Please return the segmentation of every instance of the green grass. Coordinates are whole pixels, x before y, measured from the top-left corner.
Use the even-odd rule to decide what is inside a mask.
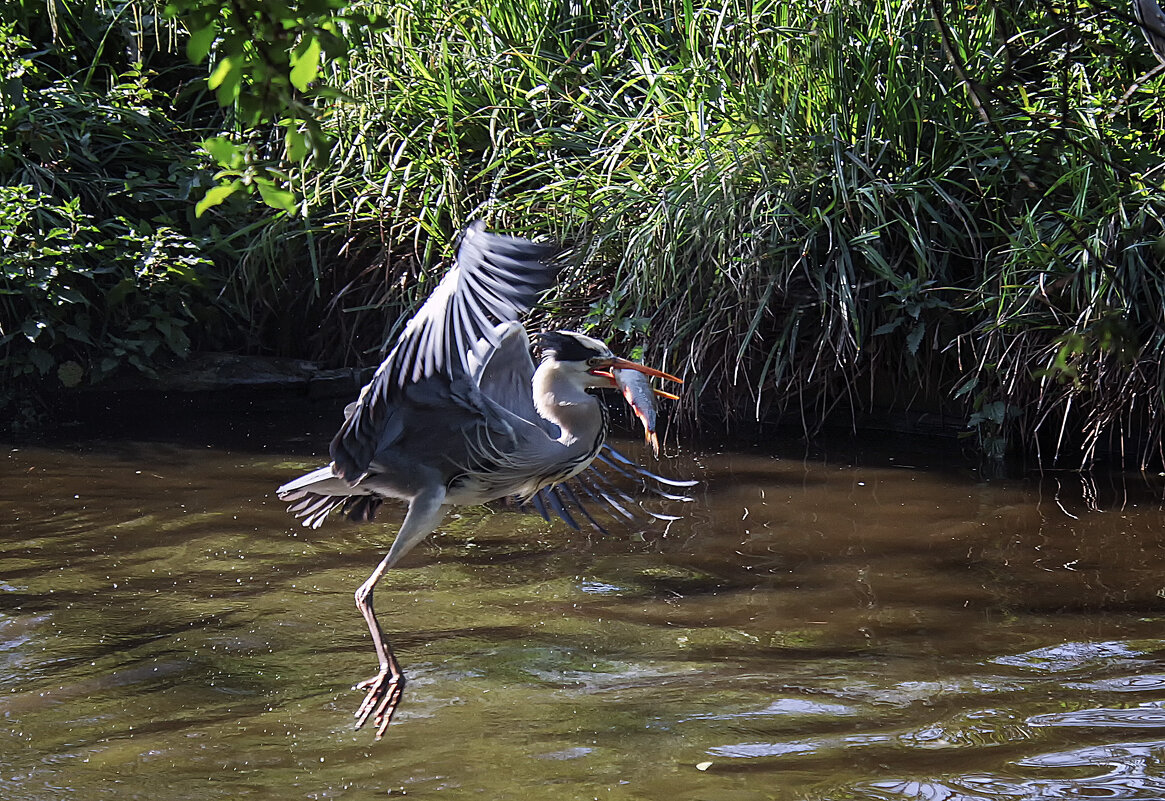
[[[1162,333],[1160,130],[1159,78],[1118,106],[1124,91],[1154,64],[1131,22],[1081,6],[1061,4],[1059,17],[1021,4],[1013,14],[990,6],[947,9],[939,26],[932,3],[891,0],[877,3],[612,3],[586,6],[471,2],[394,6],[392,34],[373,38],[334,80],[358,101],[328,110],[338,145],[333,165],[303,178],[319,224],[379,248],[333,308],[333,318],[382,318],[384,300],[401,309],[422,296],[453,233],[475,218],[511,231],[543,234],[576,244],[576,259],[543,322],[590,329],[626,348],[646,343],[648,359],[687,373],[690,381],[678,412],[692,427],[748,418],[795,420],[807,430],[862,419],[874,408],[946,412],[984,452],[1039,451],[1046,464],[1090,462],[1102,447],[1125,448],[1129,461],[1145,463],[1159,446],[1162,375],[1156,360]],[[348,319],[341,332],[367,344],[373,328]],[[390,338],[395,313],[378,339]]]

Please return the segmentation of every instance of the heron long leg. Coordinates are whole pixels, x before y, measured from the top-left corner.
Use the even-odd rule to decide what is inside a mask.
[[[401,699],[406,680],[378,621],[373,608],[373,589],[384,573],[437,526],[443,514],[444,488],[439,485],[423,491],[413,498],[397,536],[389,552],[355,594],[356,605],[367,623],[376,651],[380,668],[376,676],[356,685],[357,689],[367,690],[367,694],[356,713],[356,728],[360,728],[371,716],[377,728],[376,740],[383,736]]]

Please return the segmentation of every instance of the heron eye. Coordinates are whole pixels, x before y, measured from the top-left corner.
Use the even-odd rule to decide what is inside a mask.
[[[588,366],[594,367],[601,366],[604,360],[600,357],[592,357],[587,359]]]

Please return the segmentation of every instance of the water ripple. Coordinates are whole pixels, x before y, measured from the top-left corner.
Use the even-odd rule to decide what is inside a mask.
[[[1111,667],[1114,661],[1134,660],[1144,657],[1148,651],[1139,649],[1124,641],[1108,641],[1104,642],[1069,642],[1037,649],[1020,654],[997,657],[991,661],[997,664],[1040,672],[1055,673],[1098,667]]]
[[[1165,690],[1165,674],[1152,674],[1148,675],[1127,676],[1078,682],[1066,682],[1065,686],[1074,689],[1114,692],[1140,692]]]
[[[1015,764],[1022,766],[1055,768],[1076,767],[1092,767],[1105,764],[1119,765],[1152,759],[1160,761],[1165,757],[1165,740],[1143,742],[1123,743],[1092,746],[1066,751],[1035,755],[1018,760]]]
[[[712,714],[698,714],[684,718],[685,721],[700,720],[727,720],[790,716],[837,717],[851,717],[858,714],[856,709],[842,704],[826,703],[800,698],[785,698],[776,701],[763,708],[726,713]]]
[[[1054,798],[1073,799],[1090,798],[1113,799],[1160,799],[1165,796],[1165,781],[1157,777],[1114,774],[1109,776],[1093,777],[1076,780],[1040,780],[1018,781],[990,775],[970,775],[951,780],[914,780],[871,782],[857,788],[863,797],[874,799],[917,799],[921,801],[987,801],[991,799],[1041,799]]]
[[[1142,728],[1165,727],[1165,702],[1145,704],[1130,708],[1093,708],[1037,715],[1028,718],[1028,725],[1035,726],[1079,727],[1100,728]]]
[[[588,594],[609,595],[613,595],[621,593],[625,591],[623,587],[593,580],[587,580],[580,583],[580,588],[583,592]]]

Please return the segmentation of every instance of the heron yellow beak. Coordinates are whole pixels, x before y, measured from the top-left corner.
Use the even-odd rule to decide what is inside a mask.
[[[635,370],[650,376],[662,378],[683,384],[683,380],[677,377],[662,371],[625,359],[618,357],[613,357],[610,361],[610,365],[603,365],[610,369],[628,369]]]
[[[610,371],[614,369],[628,369],[637,371],[649,376],[662,378],[683,384],[683,380],[673,375],[642,364],[618,357],[612,357],[609,361],[590,371],[594,375],[605,378],[611,381],[613,386],[617,386],[613,375]],[[652,389],[655,395],[673,400],[680,400],[677,395],[653,387]]]

